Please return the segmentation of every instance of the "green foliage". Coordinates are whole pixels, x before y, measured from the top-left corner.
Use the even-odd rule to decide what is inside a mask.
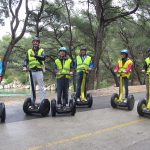
[[[109,86],[108,82],[106,81],[108,80],[103,80],[99,82],[98,87],[99,88],[105,88]],[[96,85],[95,84],[95,86],[96,86]]]
[[[6,78],[5,84],[7,84],[12,83],[14,79],[13,76],[8,76],[7,80]]]
[[[138,69],[142,68],[144,57],[145,59],[145,51],[147,47],[150,47],[149,42],[150,44],[150,26],[148,10],[149,8],[149,0],[143,0],[141,4],[140,9],[141,14],[137,16],[136,20],[132,17],[124,18],[117,21],[113,23],[109,26],[105,28],[105,34],[103,40],[103,50],[102,59],[106,62],[109,67],[108,68],[100,62],[100,72],[99,76],[103,77],[99,83],[98,87],[100,88],[109,86],[110,80],[114,79],[113,78],[109,68],[114,67],[119,56],[121,48],[128,48],[133,57],[136,61],[137,70]],[[44,48],[47,56],[46,59],[46,67],[53,71],[54,65],[54,60],[57,56],[59,46],[64,46],[69,47],[70,41],[69,25],[68,20],[67,13],[64,4],[59,0],[55,0],[54,4],[53,2],[46,1],[42,15],[40,19],[40,29],[41,47]],[[87,47],[89,55],[94,56],[95,43],[97,39],[97,31],[99,22],[94,11],[83,10],[76,12],[71,11],[72,34],[73,42],[72,46],[73,59],[78,53],[78,51],[82,46]],[[28,75],[22,72],[22,66],[25,55],[28,49],[32,48],[32,38],[35,34],[35,28],[36,30],[35,22],[37,18],[37,14],[33,12],[33,15],[30,15],[29,23],[27,27],[27,31],[31,36],[26,38],[22,38],[15,46],[9,59],[8,66],[5,76],[6,82],[9,83],[16,79],[17,79],[24,84],[28,83]],[[111,0],[106,3],[107,7],[105,10],[105,19],[113,17],[117,15],[124,9],[129,8],[129,9],[133,8],[134,1],[129,1],[127,6],[127,1],[120,1],[126,7],[112,6],[112,0]],[[3,57],[6,51],[10,38],[9,36],[4,36],[0,41],[0,55]],[[45,72],[45,79],[46,83],[50,84],[55,82],[55,78],[51,72]],[[90,17],[92,25],[92,31],[91,29],[91,25],[88,17]],[[1,0],[0,4],[4,3],[5,0]]]

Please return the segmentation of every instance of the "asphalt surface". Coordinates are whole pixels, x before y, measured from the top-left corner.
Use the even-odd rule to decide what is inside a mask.
[[[39,115],[34,115],[28,116],[23,113],[22,106],[23,102],[6,106],[7,116],[5,124],[0,124],[0,150],[64,150],[74,150],[78,149],[83,150],[143,150],[149,150],[150,148],[149,140],[150,140],[150,118],[143,118],[139,117],[136,111],[136,107],[139,100],[146,96],[144,93],[135,93],[134,96],[136,101],[135,106],[133,111],[128,111],[124,109],[115,109],[111,108],[110,103],[110,96],[94,97],[94,102],[92,108],[77,108],[77,112],[75,116],[65,115],[61,115],[54,117],[56,118],[51,117],[51,114],[44,118]]]

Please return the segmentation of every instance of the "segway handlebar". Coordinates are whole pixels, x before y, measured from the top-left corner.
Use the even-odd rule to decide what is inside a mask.
[[[93,70],[91,69],[81,69],[80,68],[80,72],[83,72],[87,74],[91,71]],[[79,70],[79,69],[77,69],[75,70]]]
[[[124,70],[120,70],[122,71],[118,71],[117,74],[121,76],[122,75],[126,73],[126,71]]]

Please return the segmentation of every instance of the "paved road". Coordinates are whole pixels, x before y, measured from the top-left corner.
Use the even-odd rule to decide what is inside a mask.
[[[50,114],[48,117],[42,118],[38,115],[28,116],[25,115],[22,110],[22,102],[18,103],[15,105],[7,105],[7,118],[5,124],[0,124],[0,150],[77,150],[75,149],[84,150],[136,150],[140,149],[145,150],[149,150],[150,130],[150,120],[147,118],[140,118],[137,113],[136,110],[137,101],[136,101],[134,110],[132,111],[113,109],[110,106],[110,96],[103,97],[94,97],[94,103],[92,109],[84,108],[78,108],[75,117],[69,116],[57,116],[56,118],[52,118]],[[145,97],[144,93],[138,93],[134,95],[136,100],[138,100]]]

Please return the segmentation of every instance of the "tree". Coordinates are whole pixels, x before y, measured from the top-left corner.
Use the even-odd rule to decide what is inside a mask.
[[[7,19],[9,16],[8,6],[7,8],[8,4],[8,1],[6,0],[1,0],[0,5],[0,24],[3,25],[6,23],[4,21],[6,17]]]
[[[113,6],[112,4],[112,0],[102,1],[104,0],[87,0],[88,5],[91,4],[95,7],[95,9],[98,25],[96,32],[93,32],[94,42],[95,43],[94,50],[94,65],[95,67],[91,75],[91,80],[95,81],[95,72],[96,74],[96,78],[98,82],[99,72],[99,61],[102,55],[103,51],[103,43],[105,36],[105,31],[106,27],[110,25],[113,22],[119,19],[120,18],[122,18],[134,13],[135,13],[138,8],[140,4],[140,1],[138,0],[135,3],[135,7],[133,10],[129,11],[124,10],[117,6]],[[92,83],[90,88],[94,89],[94,83],[92,86]],[[92,29],[92,23],[91,25],[91,31]],[[90,21],[90,18],[89,19]]]
[[[10,16],[10,23],[11,33],[11,37],[10,41],[6,50],[6,52],[3,59],[3,71],[2,75],[4,76],[7,65],[8,60],[11,53],[15,45],[23,36],[26,30],[27,22],[28,24],[29,11],[28,4],[28,0],[25,0],[25,8],[26,12],[24,20],[24,23],[22,27],[21,31],[17,36],[17,31],[20,26],[19,27],[20,23],[19,14],[20,9],[23,4],[23,0],[17,1],[9,0],[8,2],[7,11],[8,9],[10,13],[9,18]]]

